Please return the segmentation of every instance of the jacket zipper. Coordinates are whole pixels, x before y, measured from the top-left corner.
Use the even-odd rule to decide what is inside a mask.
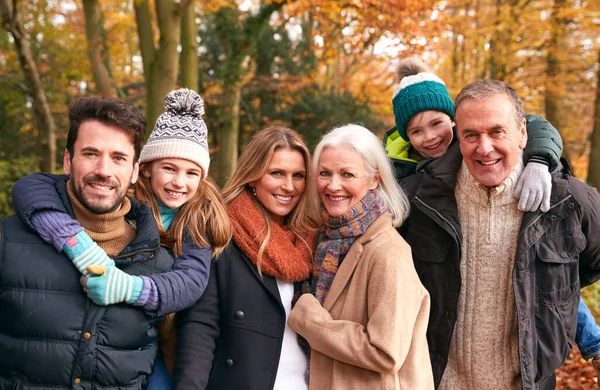
[[[542,213],[535,218],[528,226],[521,230],[521,232],[519,234],[519,238],[523,233],[523,232],[529,228],[539,220],[543,215],[547,213],[554,208],[560,205],[572,197],[572,195],[568,195],[567,197],[563,199],[559,202],[554,205],[551,206],[549,210],[545,213]]]
[[[418,197],[415,196],[414,199],[429,210],[433,212],[434,213],[451,228],[454,233],[455,236],[458,244],[457,249],[458,259],[460,262],[460,252],[462,244],[462,241],[460,236],[454,226],[444,217],[436,210],[432,207],[428,205]]]
[[[150,248],[142,249],[128,253],[122,254],[115,257],[115,259],[125,258],[139,253],[144,252],[154,251],[160,249],[161,246],[159,244],[158,246],[154,248]]]

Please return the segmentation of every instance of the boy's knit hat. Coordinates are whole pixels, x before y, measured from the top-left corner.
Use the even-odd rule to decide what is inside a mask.
[[[202,98],[193,90],[183,88],[169,92],[165,99],[165,112],[157,119],[153,130],[147,142],[142,149],[140,157],[141,163],[164,158],[179,158],[189,160],[199,165],[202,169],[203,178],[207,177],[210,160],[207,142],[207,128],[202,116],[204,112],[204,103]]]
[[[412,117],[421,112],[430,110],[441,111],[454,118],[454,104],[444,83],[440,78],[431,73],[426,72],[422,72],[417,74],[403,77],[400,83],[396,86],[392,101],[395,118],[396,128],[399,134],[404,140],[409,141],[407,136],[406,127]]]

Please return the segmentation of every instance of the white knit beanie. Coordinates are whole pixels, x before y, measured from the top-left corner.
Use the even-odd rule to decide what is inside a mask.
[[[193,90],[183,88],[169,92],[165,99],[165,112],[157,119],[153,130],[147,142],[142,149],[140,157],[140,163],[166,158],[179,158],[189,160],[199,165],[202,169],[203,178],[207,177],[210,160],[207,142],[207,128],[202,116],[204,112],[204,103],[202,98]]]

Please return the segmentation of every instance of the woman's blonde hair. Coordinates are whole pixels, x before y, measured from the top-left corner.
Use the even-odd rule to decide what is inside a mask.
[[[228,205],[244,191],[251,191],[249,184],[258,180],[266,173],[274,153],[280,149],[297,151],[304,157],[306,174],[306,185],[305,190],[296,206],[285,219],[286,224],[300,239],[307,233],[315,231],[318,226],[318,217],[316,213],[317,209],[312,197],[308,196],[310,189],[314,184],[313,176],[310,167],[310,153],[300,134],[293,130],[282,126],[270,126],[254,134],[243,150],[232,175],[225,185],[222,192],[224,203]],[[265,238],[261,243],[256,264],[260,274],[260,261],[272,233],[271,224],[271,218],[268,212],[255,196],[251,196],[264,218],[266,227]]]
[[[151,208],[159,229],[161,243],[171,248],[175,256],[182,255],[184,233],[188,234],[193,243],[197,246],[211,246],[213,251],[213,257],[217,257],[228,243],[231,237],[231,227],[222,198],[214,181],[208,177],[201,179],[196,194],[179,209],[168,231],[164,229],[157,201],[151,187],[151,165],[156,160],[140,164],[140,176],[134,187],[134,196]]]
[[[372,177],[379,173],[379,183],[375,190],[380,200],[384,202],[387,210],[391,213],[393,226],[400,226],[408,214],[409,210],[409,203],[405,194],[394,177],[392,164],[386,153],[382,143],[373,133],[364,127],[357,124],[347,124],[333,129],[323,137],[314,150],[313,169],[313,175],[317,174],[319,159],[323,150],[328,147],[346,146],[355,150],[362,158],[368,173]]]

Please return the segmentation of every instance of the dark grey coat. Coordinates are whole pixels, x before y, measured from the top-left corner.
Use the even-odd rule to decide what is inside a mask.
[[[563,166],[552,174],[553,183],[550,209],[547,213],[537,212],[525,213],[521,225],[513,275],[513,284],[518,321],[519,354],[523,389],[553,388],[554,370],[560,366],[571,350],[576,330],[580,287],[590,284],[600,277],[600,196],[596,190],[573,178],[567,163],[563,160]],[[406,179],[403,185],[411,201],[411,212],[401,230],[412,249],[415,266],[423,284],[431,295],[431,312],[427,335],[436,386],[438,386],[445,369],[455,322],[461,283],[460,267],[462,234],[454,195],[456,173],[463,159],[456,144],[446,155],[427,165],[416,174]]]

